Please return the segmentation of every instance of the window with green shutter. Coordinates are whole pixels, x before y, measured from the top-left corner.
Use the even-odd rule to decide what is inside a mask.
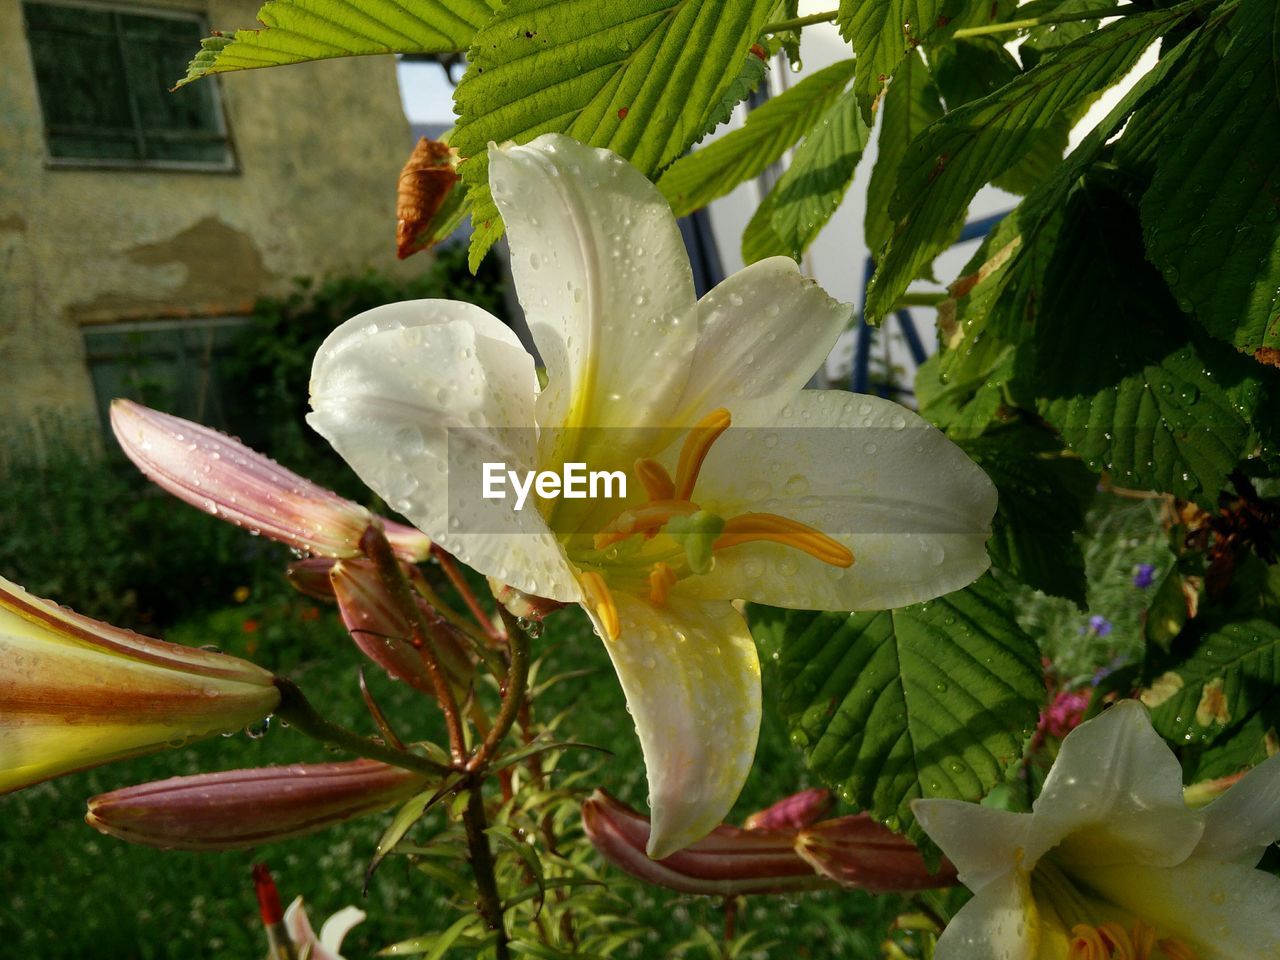
[[[200,17],[187,12],[116,7],[24,2],[24,13],[44,121],[49,157],[52,164],[142,166],[228,170],[235,166],[215,82],[203,81],[170,93],[169,87],[182,75],[206,30]]]

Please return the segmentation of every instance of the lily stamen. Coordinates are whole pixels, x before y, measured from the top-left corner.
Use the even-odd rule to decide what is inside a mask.
[[[621,513],[600,532],[593,536],[594,549],[601,550],[638,533],[648,534],[659,530],[675,516],[685,516],[698,512],[699,506],[686,500],[659,500]]]
[[[675,572],[665,563],[659,562],[654,564],[652,571],[648,577],[650,586],[649,599],[656,606],[665,606],[667,598],[671,589],[679,579]]]
[[[776,542],[798,549],[830,565],[846,568],[854,564],[854,556],[848,548],[831,537],[801,522],[769,513],[748,513],[729,519],[722,534],[714,542],[713,549],[718,550],[748,542],[762,540]]]
[[[605,634],[605,639],[611,641],[616,640],[621,633],[620,620],[616,603],[603,577],[597,572],[587,572],[579,575],[579,581],[586,594],[585,600],[597,615]]]
[[[702,465],[711,447],[718,438],[731,425],[731,417],[727,408],[717,408],[697,422],[686,437],[678,460],[675,482],[675,499],[687,500],[691,497]]]
[[[635,473],[647,492],[650,501],[659,501],[675,499],[675,485],[666,468],[658,461],[647,458],[643,458],[636,461],[634,465]]]
[[[1138,919],[1130,931],[1126,931],[1120,924],[1113,921],[1103,923],[1096,927],[1085,924],[1078,924],[1072,927],[1068,960],[1155,960],[1161,956],[1166,960],[1199,960],[1198,954],[1181,940],[1168,938],[1157,941],[1154,929]]]

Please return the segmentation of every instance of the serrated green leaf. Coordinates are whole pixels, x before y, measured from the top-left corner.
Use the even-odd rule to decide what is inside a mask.
[[[1024,739],[1034,727],[1044,692],[1037,645],[1016,625],[1012,605],[989,575],[963,590],[932,601],[893,610],[845,614],[751,608],[752,629],[768,664],[776,665],[781,707],[793,740],[805,753],[812,770],[846,801],[918,839],[923,835],[913,824],[908,803],[918,797],[946,797],[976,801],[1001,780],[1021,755]]]
[[[989,95],[1019,77],[1023,71],[1018,62],[996,37],[979,37],[951,42],[939,48],[933,53],[935,79],[950,112]],[[1072,122],[1069,116],[1071,104],[1064,104],[1034,136],[1024,154],[994,181],[994,185],[1016,194],[1026,194],[1043,181],[1060,161],[1067,143]]]
[[[1097,18],[1087,17],[1079,20],[1056,23],[1047,23],[1031,28],[1018,48],[1018,57],[1027,69],[1038,64],[1047,53],[1081,38],[1097,28]],[[1050,0],[1043,2],[1035,1],[1018,7],[1017,19],[1036,19],[1041,17],[1093,13],[1115,4],[1115,0]]]
[[[1233,19],[1234,39],[1201,96],[1186,106],[1170,125],[1158,153],[1154,176],[1141,204],[1148,253],[1174,291],[1181,309],[1193,315],[1210,333],[1247,353],[1280,348],[1280,190],[1280,93],[1277,77],[1280,37],[1280,10],[1272,0],[1245,0]]]
[[[683,216],[726,194],[745,181],[757,176],[818,122],[822,115],[839,96],[853,74],[854,60],[848,59],[828,66],[750,112],[743,127],[680,159],[670,166],[658,181],[658,187],[670,202],[676,215]]]
[[[599,3],[595,0],[511,0],[476,36],[470,49],[468,69],[454,96],[459,118],[453,143],[467,159],[460,168],[473,202],[472,270],[503,230],[489,190],[487,143],[513,140],[522,144],[547,131],[565,133],[588,145],[611,149],[651,176],[681,155],[702,132],[699,124],[725,95],[772,8],[772,0],[756,0],[728,5],[708,0],[645,0],[632,4]]]
[[[1161,735],[1174,742],[1211,743],[1228,728],[1262,707],[1280,684],[1280,625],[1269,619],[1253,619],[1223,625],[1195,638],[1192,652],[1182,660],[1159,660],[1150,668],[1151,684],[1140,697],[1151,709],[1152,724]]]
[[[1067,46],[994,93],[951,112],[927,129],[911,148],[903,165],[891,212],[898,226],[867,292],[867,318],[874,322],[891,312],[909,283],[957,236],[970,201],[984,184],[998,177],[1026,154],[1064,106],[1119,80],[1154,39],[1187,16],[1195,4],[1183,4],[1170,9],[1131,16],[1104,27]]]
[[[911,51],[895,74],[884,99],[881,127],[877,145],[877,154],[868,185],[864,229],[868,249],[876,255],[886,246],[892,234],[894,223],[888,212],[891,199],[896,189],[900,166],[910,144],[925,128],[943,115],[942,104],[928,66],[918,51]]]
[[[477,30],[491,17],[500,0],[491,5],[483,0],[426,0],[410,5],[391,0],[269,0],[256,14],[262,28],[237,30],[232,37],[219,34],[204,40],[178,87],[210,74],[340,57],[381,54],[454,52],[465,50]]]
[[[869,136],[869,130],[863,122],[852,91],[846,91],[826,110],[795,151],[790,165],[758,208],[745,229],[742,248],[744,261],[750,263],[774,255],[790,256],[798,260],[838,207],[851,182]]]
[[[755,91],[766,76],[769,68],[769,60],[767,56],[759,56],[753,51],[748,54],[741,69],[719,101],[713,105],[698,126],[701,132],[694,138],[694,142],[699,142],[716,128],[730,119],[735,108]]]
[[[1083,528],[1086,512],[1096,487],[1096,477],[1077,459],[1068,455],[1051,432],[1020,424],[1012,424],[976,437],[956,436],[957,442],[995,484],[1000,498],[988,547],[993,565],[1025,583],[1048,594],[1064,597],[1081,605],[1085,603],[1085,560],[1074,535]]]
[[[875,101],[880,97],[887,80],[894,75],[907,52],[913,50],[952,20],[966,5],[966,0],[840,0],[836,21],[841,36],[853,46],[858,65],[854,86],[863,121],[870,125]]]
[[[1004,387],[1013,370],[1012,355],[1006,356],[1006,362],[992,369],[990,376],[968,380],[949,380],[944,383],[940,372],[942,353],[934,353],[918,368],[914,384],[916,397],[921,415],[949,435],[973,436],[981,433],[994,423],[1006,418]]]
[[[1094,470],[1108,470],[1119,485],[1171,493],[1210,506],[1252,444],[1250,421],[1269,403],[1260,365],[1200,335],[1180,312],[1163,282],[1144,257],[1137,214],[1120,193],[1090,178],[1069,200],[1058,242],[1044,276],[1034,337],[1034,381],[1040,411]]]
[[[1223,733],[1210,745],[1203,747],[1190,747],[1183,750],[1184,777],[1191,783],[1231,776],[1247,770],[1266,760],[1280,741],[1280,697],[1272,696],[1266,700],[1260,708],[1230,730]]]

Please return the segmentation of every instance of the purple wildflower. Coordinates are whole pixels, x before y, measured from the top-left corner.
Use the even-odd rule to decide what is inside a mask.
[[[1137,570],[1133,578],[1133,585],[1137,588],[1142,589],[1146,589],[1153,585],[1155,574],[1155,565],[1144,563],[1138,565]]]
[[[1089,620],[1089,628],[1091,632],[1100,637],[1108,635],[1112,630],[1112,624],[1104,617],[1100,615],[1092,615]]]

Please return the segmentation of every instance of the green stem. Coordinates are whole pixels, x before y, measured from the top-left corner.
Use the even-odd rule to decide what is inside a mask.
[[[470,859],[476,883],[478,898],[478,909],[484,921],[497,935],[495,946],[496,960],[509,960],[510,955],[500,896],[497,887],[494,869],[494,862],[486,831],[487,825],[480,785],[476,783],[469,788],[467,805],[463,818]]]
[[[467,769],[473,772],[483,771],[500,745],[516,722],[527,691],[530,649],[529,639],[512,614],[499,604],[498,609],[506,628],[509,653],[509,664],[506,676],[502,683],[502,702],[497,716],[482,744],[475,752],[467,763]]]
[[[1112,17],[1126,16],[1132,13],[1145,12],[1139,5],[1132,3],[1124,6],[1076,12],[1072,14],[1064,14],[1048,15],[1037,18],[1009,21],[956,30],[951,37],[957,39],[1030,29],[1038,26],[1097,20]]]
[[[936,307],[950,297],[949,293],[943,292],[917,291],[904,293],[895,305],[895,309],[915,306],[920,307]]]
[[[281,700],[274,714],[303,734],[328,745],[335,746],[359,756],[435,777],[447,775],[452,772],[448,767],[412,753],[395,749],[333,723],[318,713],[292,681],[277,676],[275,683],[281,694]]]
[[[830,10],[822,13],[788,19],[767,24],[761,30],[761,34],[774,34],[815,24],[835,21],[838,14],[838,10]]]

